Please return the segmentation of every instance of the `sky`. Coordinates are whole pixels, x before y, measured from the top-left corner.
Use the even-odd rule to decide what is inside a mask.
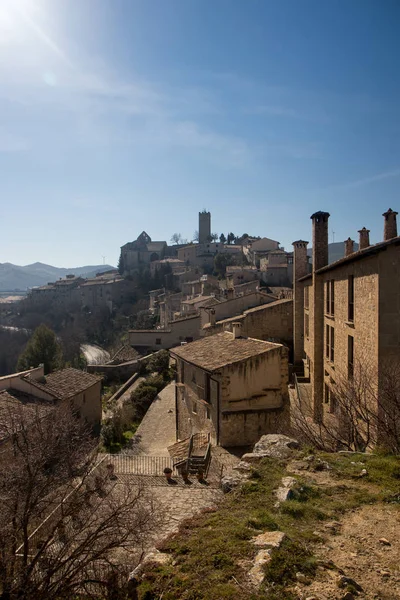
[[[311,214],[319,209],[330,212],[329,241],[358,240],[357,230],[364,226],[371,230],[371,243],[383,240],[383,212],[390,208],[400,210],[400,3],[396,0],[151,0],[0,0],[0,261],[23,265],[38,261],[62,267],[107,263],[116,265],[120,246],[146,231],[153,240],[169,240],[176,231],[189,241],[197,228],[198,212],[205,209],[212,211],[212,232],[258,235],[277,239],[288,251],[295,239],[311,240]]]

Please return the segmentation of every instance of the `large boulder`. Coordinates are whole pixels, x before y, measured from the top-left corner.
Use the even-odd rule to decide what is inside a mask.
[[[270,457],[280,459],[288,458],[292,455],[292,451],[297,449],[301,446],[298,441],[282,434],[268,434],[261,437],[259,441],[255,445],[252,453],[243,454],[242,460],[251,463],[266,457]]]

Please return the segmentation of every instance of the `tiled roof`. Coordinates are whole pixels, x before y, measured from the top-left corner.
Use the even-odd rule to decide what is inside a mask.
[[[281,347],[282,345],[251,338],[238,338],[234,339],[231,332],[223,332],[170,350],[171,354],[176,356],[207,371],[214,371],[230,364],[246,360],[254,356],[264,354],[270,351]]]
[[[66,399],[81,393],[103,379],[96,375],[72,368],[67,368],[55,372],[45,376],[45,382],[39,382],[27,377],[24,378],[35,387],[45,391],[58,399]]]
[[[53,409],[53,404],[45,402],[32,396],[13,390],[4,390],[0,392],[0,443],[12,433],[18,430],[21,425],[21,414],[23,414],[24,420],[33,420],[38,417],[42,418]]]

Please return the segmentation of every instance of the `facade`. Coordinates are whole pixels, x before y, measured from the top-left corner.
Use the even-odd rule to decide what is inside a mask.
[[[206,433],[212,443],[223,446],[245,446],[253,444],[265,433],[274,433],[288,424],[288,367],[287,352],[283,345],[248,338],[240,337],[240,324],[232,332],[224,332],[174,349],[170,352],[177,364],[176,402],[177,420],[177,439],[184,439],[195,433]]]
[[[94,278],[85,280],[79,287],[80,302],[83,308],[93,309],[105,307],[112,311],[115,305],[119,305],[132,302],[135,286],[133,282],[120,276],[118,272],[100,274]]]
[[[261,277],[265,284],[269,286],[277,286],[290,287],[293,282],[293,253],[288,253],[281,249],[268,252],[267,256],[260,258],[260,265]]]
[[[400,239],[397,235],[396,213],[390,209],[385,214],[384,241],[374,245],[369,245],[369,232],[364,228],[360,230],[360,250],[352,253],[352,240],[346,242],[346,257],[328,265],[328,225],[329,213],[319,212],[312,215],[313,229],[313,255],[312,274],[307,274],[307,242],[302,240],[294,242],[294,363],[304,367],[304,375],[309,377],[311,386],[311,405],[314,421],[321,422],[333,417],[341,418],[336,404],[338,383],[353,381],[356,365],[368,371],[369,384],[374,392],[372,401],[379,404],[374,409],[378,414],[385,369],[390,361],[400,362]]]
[[[101,384],[102,378],[73,368],[61,369],[45,376],[43,366],[34,369],[6,376],[0,378],[0,391],[2,403],[2,410],[6,409],[11,396],[14,403],[19,403],[23,406],[27,405],[32,409],[34,405],[41,410],[48,411],[48,407],[65,404],[71,406],[80,418],[84,419],[93,429],[98,434],[100,430],[102,413],[101,396]]]
[[[220,303],[216,303],[210,308],[205,307],[200,309],[202,327],[208,323],[217,321],[233,317],[242,314],[245,310],[273,302],[276,298],[270,295],[262,293],[257,291],[258,292],[253,292],[229,299]]]
[[[72,275],[67,275],[66,278],[54,282],[50,282],[46,285],[34,288],[30,292],[29,296],[32,302],[51,301],[63,306],[80,301],[78,287],[85,281],[83,278]]]
[[[168,324],[164,327],[159,329],[145,330],[129,330],[128,334],[129,340],[129,344],[135,348],[139,348],[141,352],[148,351],[154,351],[162,349],[169,349],[183,342],[189,342],[199,337],[200,333],[200,315],[195,315],[184,318],[176,319]]]
[[[124,275],[130,275],[136,272],[141,268],[149,266],[151,262],[163,259],[167,249],[167,245],[165,241],[161,241],[153,242],[148,234],[143,231],[135,241],[128,243],[121,247],[120,261],[121,271]]]
[[[243,245],[243,252],[249,262],[258,268],[260,267],[260,262],[261,258],[266,257],[269,252],[279,250],[279,242],[265,237],[260,239],[246,238]]]
[[[232,331],[235,323],[239,322],[241,326],[242,335],[253,338],[281,343],[287,346],[291,353],[293,346],[293,300],[289,299],[282,299],[260,306],[246,310],[241,315],[221,320],[216,320],[214,324],[210,321],[203,326],[202,335],[207,336],[226,331]],[[207,311],[209,316],[214,316],[209,314],[212,311]]]

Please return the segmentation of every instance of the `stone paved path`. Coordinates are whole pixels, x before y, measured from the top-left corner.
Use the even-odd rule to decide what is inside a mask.
[[[167,447],[176,441],[175,424],[175,384],[171,383],[162,390],[147,412],[131,441],[130,448],[136,454],[159,456],[169,456]]]

